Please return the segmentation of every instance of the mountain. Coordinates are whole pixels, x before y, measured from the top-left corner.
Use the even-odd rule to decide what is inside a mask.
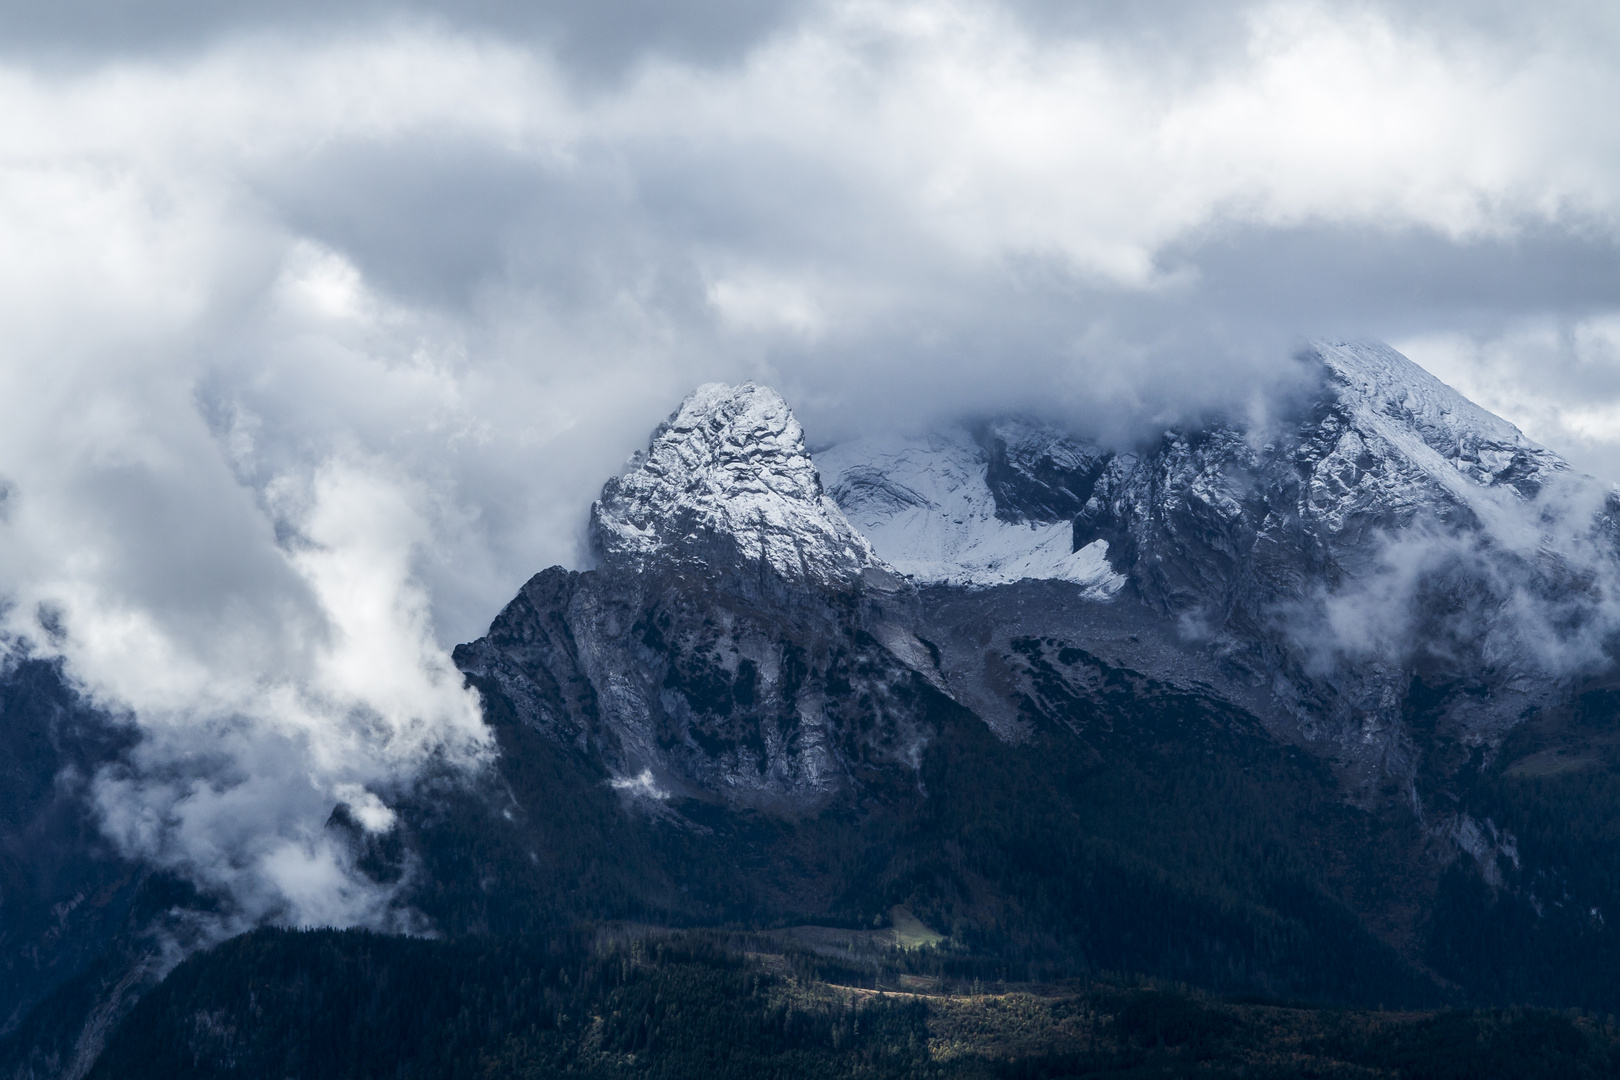
[[[938,681],[925,646],[904,627],[915,599],[823,491],[796,420],[775,392],[749,384],[739,388],[705,386],[687,400],[622,477],[609,481],[590,515],[600,565],[585,575],[550,569],[531,580],[479,641],[457,650],[455,660],[476,683],[505,693],[524,722],[586,748],[604,762],[614,787],[643,802],[710,796],[729,806],[808,812],[861,785],[864,773],[889,768],[915,772],[927,729],[921,692]]]
[[[767,386],[708,384],[687,398],[590,508],[593,567],[540,571],[454,660],[481,696],[500,754],[485,774],[441,773],[394,798],[397,826],[379,835],[338,805],[326,828],[446,940],[546,940],[588,924],[749,932],[826,959],[1004,981],[1157,977],[1217,992],[1419,1007],[1514,1004],[1611,1010],[1620,1004],[1620,940],[1608,924],[1620,905],[1620,706],[1612,663],[1620,568],[1615,495],[1383,345],[1319,343],[1300,356],[1309,390],[1270,416],[1216,417],[1132,446],[1104,445],[1040,418],[984,417],[915,437],[880,436],[811,452],[787,403]],[[158,914],[210,901],[179,894],[141,867],[103,866],[85,819],[70,816],[74,874],[129,882],[102,922],[69,924],[57,973],[20,975],[0,1075],[70,1075],[114,1025]],[[78,775],[122,753],[115,741],[78,764],[77,750],[8,751],[30,777]],[[227,966],[184,992],[238,994]],[[16,957],[56,932],[19,921]],[[44,813],[33,802],[6,819],[18,838]],[[48,876],[25,853],[15,874]],[[338,935],[331,949],[373,949]]]
[[[579,758],[623,804],[616,825],[638,836],[613,848],[643,887],[610,914],[675,923],[886,925],[896,906],[915,913],[969,954],[999,956],[1027,974],[1093,966],[1150,970],[1202,981],[1421,998],[1425,977],[1314,880],[1323,873],[1289,836],[1304,811],[1341,842],[1365,827],[1339,798],[1330,770],[1271,737],[1253,715],[1196,677],[1170,679],[1117,665],[1094,651],[1093,608],[1121,612],[1113,625],[1148,632],[1158,616],[1123,596],[1124,578],[1099,561],[1088,577],[925,586],[883,561],[823,487],[796,421],[771,389],[704,386],[685,402],[591,509],[599,565],[582,573],[553,568],[533,577],[480,640],[457,649],[454,659],[484,696],[509,762],[538,739]],[[1217,846],[1252,828],[1292,853],[1272,861],[1245,840],[1210,864],[1184,850],[1195,824],[1215,820],[1230,832]],[[1220,678],[1216,664],[1177,643],[1158,644],[1186,657],[1182,672]],[[524,814],[536,818],[549,792],[512,786]],[[1194,785],[1169,796],[1157,789],[1173,776]],[[1268,807],[1272,786],[1287,790],[1286,803]],[[1218,774],[1227,792],[1201,786]]]
[[[596,763],[631,819],[703,833],[723,863],[749,900],[731,913],[751,919],[861,919],[901,901],[981,949],[1012,957],[1041,934],[1064,943],[1050,954],[1193,977],[1199,963],[1115,952],[1104,935],[1150,933],[1126,911],[1104,932],[1096,874],[1150,872],[1176,884],[1165,904],[1214,950],[1261,985],[1312,985],[1279,954],[1260,959],[1235,925],[1210,930],[1217,906],[1286,923],[1315,949],[1329,933],[1385,967],[1365,979],[1465,984],[1432,963],[1448,930],[1433,918],[1464,880],[1485,882],[1491,912],[1508,900],[1534,912],[1562,908],[1573,850],[1538,851],[1534,868],[1503,807],[1525,755],[1550,754],[1588,782],[1607,766],[1606,736],[1565,723],[1605,709],[1617,562],[1614,495],[1385,346],[1319,343],[1301,357],[1316,387],[1281,416],[1218,420],[1131,448],[1105,447],[1031,418],[993,418],[911,439],[888,437],[834,446],[810,458],[787,406],[769,388],[706,386],[689,398],[592,508],[597,567],[541,573],[456,662],[514,724],[567,744]],[[966,808],[993,788],[1017,840],[1085,863],[1091,885],[998,856],[969,872],[939,868],[976,822]],[[1279,882],[1261,844],[1195,856],[1175,846],[1194,835],[1219,851],[1222,829],[1268,836],[1289,853]],[[1067,889],[1072,910],[1029,916],[1029,895]],[[702,891],[676,869],[665,873],[672,896]],[[1579,753],[1528,749],[1552,738],[1580,743]],[[1023,822],[1019,813],[1078,822],[1072,829]]]
[[[1292,415],[1261,426],[1215,423],[1133,451],[1108,450],[1043,424],[1013,418],[903,441],[895,438],[832,446],[813,465],[785,402],[767,388],[706,386],[686,401],[591,511],[599,568],[580,577],[554,569],[532,581],[483,638],[460,654],[465,671],[513,690],[541,726],[560,726],[599,748],[625,790],[705,792],[764,806],[832,789],[871,745],[842,756],[835,743],[849,721],[823,717],[833,659],[840,640],[863,634],[882,649],[863,662],[893,685],[917,679],[977,712],[1002,737],[1017,740],[1032,685],[1013,690],[983,652],[1049,625],[1120,666],[1188,690],[1205,685],[1254,714],[1273,736],[1334,763],[1359,800],[1395,779],[1412,799],[1420,768],[1456,771],[1458,751],[1494,748],[1526,711],[1551,702],[1608,654],[1583,640],[1608,633],[1601,591],[1616,579],[1612,495],[1385,346],[1322,344],[1305,359],[1320,370],[1320,392]],[[963,638],[958,607],[997,607],[997,588],[1068,585],[1039,611],[996,617]],[[855,693],[877,710],[864,725],[903,758],[922,729],[869,685]],[[525,651],[547,609],[567,623],[572,644],[560,671],[545,655]],[[606,692],[543,705],[529,687],[562,684]],[[1407,717],[1418,697],[1435,731],[1420,748]],[[1582,520],[1565,504],[1594,494],[1600,503]]]
[[[195,897],[185,884],[122,856],[101,835],[88,790],[98,770],[117,763],[137,739],[127,719],[108,715],[85,702],[57,663],[11,653],[0,658],[0,956],[0,1039],[9,1036],[7,1062],[20,1075],[80,1075],[92,1065],[106,1035],[165,970],[159,938],[171,929],[171,911]]]
[[[1614,548],[1611,513],[1551,523],[1572,535],[1546,537],[1550,489],[1594,491],[1592,481],[1385,346],[1321,344],[1305,360],[1320,369],[1320,392],[1294,415],[1258,425],[1221,422],[1193,431],[1173,431],[1135,452],[1111,452],[1043,425],[1015,422],[904,443],[862,443],[834,448],[822,457],[834,497],[884,556],[921,582],[991,585],[1032,578],[1072,580],[1088,585],[1088,599],[1103,600],[1120,591],[1175,624],[1175,637],[1212,659],[1272,730],[1337,761],[1365,789],[1392,777],[1411,783],[1422,755],[1402,718],[1416,677],[1446,687],[1441,736],[1472,746],[1493,744],[1525,710],[1556,695],[1560,668],[1521,638],[1546,627],[1498,614],[1524,596],[1539,604],[1540,623],[1575,618],[1582,573],[1614,575]],[[1171,677],[1184,661],[1142,653],[1121,658],[1133,667]],[[1567,549],[1590,540],[1587,566],[1571,565]]]

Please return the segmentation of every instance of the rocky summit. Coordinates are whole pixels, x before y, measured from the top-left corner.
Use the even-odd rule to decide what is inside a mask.
[[[768,388],[749,383],[736,388],[714,383],[697,389],[655,433],[647,450],[636,455],[623,475],[608,482],[591,511],[591,536],[602,567],[632,571],[680,565],[700,574],[726,574],[743,567],[758,580],[838,588],[850,584],[879,563],[865,537],[853,528],[823,492],[818,472],[805,449],[803,431],[782,398]]]
[[[915,769],[927,732],[915,701],[920,689],[939,681],[926,648],[906,630],[916,598],[824,492],[797,422],[779,395],[764,387],[710,384],[691,395],[591,508],[591,534],[600,566],[582,574],[553,568],[532,579],[481,640],[455,653],[464,672],[506,695],[524,721],[599,755],[617,789],[636,799],[662,802],[674,795],[719,799],[728,805],[798,810],[818,807],[873,768]]]

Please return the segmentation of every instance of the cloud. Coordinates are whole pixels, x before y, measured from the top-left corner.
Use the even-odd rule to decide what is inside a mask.
[[[112,836],[231,894],[253,918],[375,922],[391,909],[320,837],[333,801],[346,798],[384,828],[388,797],[435,753],[477,764],[488,745],[444,650],[477,634],[533,569],[581,560],[584,511],[602,482],[689,389],[711,379],[769,381],[793,402],[814,442],[978,412],[1031,409],[1124,443],[1210,410],[1254,411],[1287,388],[1296,342],[1315,334],[1390,336],[1553,444],[1620,472],[1603,404],[1616,399],[1611,324],[1620,308],[1620,122],[1590,104],[1620,97],[1609,5],[1015,4],[849,2],[562,5],[189,5],[151,7],[1,5],[0,345],[0,579],[10,631],[58,651],[98,699],[132,711],[148,735],[130,767],[97,787]]]
[[[393,907],[393,892],[351,871],[348,850],[322,827],[337,801],[346,802],[366,829],[386,832],[394,818],[383,799],[397,797],[428,764],[478,768],[493,749],[472,695],[432,636],[427,596],[410,574],[411,553],[427,539],[423,515],[412,503],[413,485],[377,462],[333,459],[322,462],[305,485],[280,477],[269,494],[283,538],[227,536],[227,543],[255,546],[194,595],[173,595],[168,566],[116,565],[18,585],[17,593],[49,607],[63,631],[51,640],[94,700],[135,715],[144,736],[125,761],[97,776],[92,791],[108,832],[124,852],[179,871],[233,902],[224,915],[233,927],[265,921],[409,926],[410,915]],[[200,514],[167,521],[166,533],[195,531]],[[161,595],[150,598],[123,588],[131,578]],[[230,556],[211,544],[200,547],[219,563]],[[20,608],[13,627],[29,630]]]
[[[679,5],[652,0],[601,0],[588,6],[553,0],[391,0],[337,0],[331,3],[294,0],[271,6],[232,0],[149,0],[137,7],[107,0],[68,0],[49,7],[10,0],[0,4],[3,51],[28,61],[78,68],[114,57],[151,56],[170,58],[234,38],[252,35],[290,34],[310,42],[379,26],[407,24],[499,38],[559,52],[571,74],[589,83],[615,78],[649,54],[667,54],[698,62],[724,62],[746,52],[749,46],[807,6],[797,0],[684,0]]]
[[[1548,688],[1602,672],[1612,665],[1620,623],[1620,564],[1615,543],[1615,488],[1585,474],[1562,470],[1544,478],[1537,492],[1526,499],[1509,487],[1463,487],[1468,510],[1460,515],[1441,504],[1422,507],[1403,525],[1371,534],[1371,544],[1331,580],[1306,581],[1299,592],[1274,604],[1272,628],[1292,641],[1312,674],[1345,686],[1358,667],[1385,696],[1380,707],[1397,706],[1415,673],[1434,684],[1490,682],[1509,695],[1524,687]],[[1473,735],[1490,734],[1490,708],[1475,702]],[[1517,705],[1495,721],[1517,722]]]
[[[1558,449],[1579,467],[1611,480],[1620,476],[1620,305],[1588,313],[1553,311],[1521,314],[1518,318],[1497,319],[1485,327],[1431,331],[1402,342],[1408,354],[1486,407],[1513,416],[1530,437]],[[1595,270],[1596,274],[1614,274],[1613,264]]]

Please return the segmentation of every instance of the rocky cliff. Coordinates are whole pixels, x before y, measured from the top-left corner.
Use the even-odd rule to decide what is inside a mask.
[[[858,787],[871,769],[914,771],[930,733],[918,700],[939,682],[926,648],[913,634],[915,591],[881,561],[822,488],[797,423],[780,397],[766,387],[706,385],[688,398],[592,507],[591,531],[600,565],[582,573],[555,568],[535,576],[492,625],[489,635],[455,653],[463,670],[507,693],[527,722],[601,755],[618,789],[645,802],[664,802],[674,795],[718,798],[729,805],[805,810]]]
[[[985,587],[1032,579],[1076,581],[1088,603],[1120,599],[1093,614],[1100,625],[1141,616],[1117,612],[1119,604],[1137,604],[1158,615],[1137,654],[1121,661],[1170,678],[1187,665],[1212,668],[1286,739],[1298,740],[1340,765],[1351,788],[1365,796],[1393,776],[1411,789],[1421,768],[1455,769],[1474,751],[1490,752],[1519,718],[1605,667],[1619,565],[1613,540],[1612,495],[1384,345],[1323,343],[1300,357],[1316,376],[1317,391],[1288,415],[1167,431],[1151,445],[1109,450],[1046,424],[1012,420],[911,440],[875,440],[835,447],[821,458],[830,492],[885,558],[923,584]],[[1422,747],[1414,742],[1409,721],[1416,696],[1435,731]]]

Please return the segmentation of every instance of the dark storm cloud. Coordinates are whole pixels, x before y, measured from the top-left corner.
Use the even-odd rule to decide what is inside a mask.
[[[418,138],[406,143],[341,144],[324,148],[286,175],[267,177],[259,194],[274,205],[286,227],[351,256],[360,272],[404,302],[464,306],[476,288],[506,269],[517,233],[531,233],[533,216],[573,193],[548,188],[531,164],[477,140]]]
[[[1395,337],[1437,322],[1493,328],[1528,315],[1550,312],[1579,317],[1620,305],[1620,238],[1584,230],[1551,230],[1537,222],[1510,238],[1484,237],[1463,242],[1423,229],[1382,230],[1362,225],[1347,228],[1317,225],[1284,229],[1224,228],[1166,249],[1160,263],[1170,272],[1191,270],[1198,276],[1198,296],[1207,306],[1336,334],[1348,324],[1360,332]]]
[[[352,33],[380,23],[415,22],[527,44],[554,52],[571,71],[590,80],[612,77],[651,53],[707,65],[734,61],[762,38],[806,8],[802,0],[599,0],[592,2],[493,0],[345,0],[293,0],[272,4],[225,0],[69,0],[47,5],[9,0],[0,5],[0,55],[78,65],[110,57],[176,54],[202,48],[234,36],[289,33],[314,40]]]

